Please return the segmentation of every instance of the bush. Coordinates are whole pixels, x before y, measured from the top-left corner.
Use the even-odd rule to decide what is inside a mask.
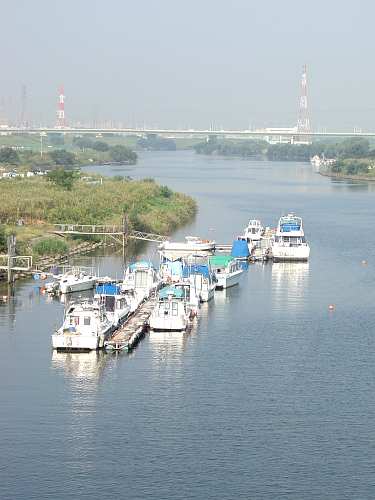
[[[32,248],[33,252],[41,256],[46,255],[65,254],[69,252],[69,248],[66,242],[54,237],[48,238],[43,238],[39,240],[34,244]]]

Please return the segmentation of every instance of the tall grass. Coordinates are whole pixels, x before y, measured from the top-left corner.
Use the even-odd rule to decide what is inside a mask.
[[[49,183],[42,176],[22,179],[0,179],[0,223],[16,222],[21,219],[25,221],[25,225],[49,225],[55,223],[84,224],[112,224],[121,225],[125,214],[131,229],[162,233],[166,233],[192,219],[196,213],[197,207],[196,201],[191,197],[173,191],[149,181],[121,181],[110,179],[104,180],[102,184],[88,184],[80,179],[71,191],[64,190]]]

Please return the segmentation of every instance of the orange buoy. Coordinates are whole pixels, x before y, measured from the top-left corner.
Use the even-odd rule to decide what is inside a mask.
[[[6,302],[8,300],[8,296],[5,295],[2,297],[4,299],[2,300]]]
[[[362,264],[365,265],[366,263],[365,259],[364,261],[363,259]]]
[[[211,231],[213,231],[212,227],[210,230]]]
[[[334,310],[334,306],[330,305],[329,308],[330,311],[333,311]]]

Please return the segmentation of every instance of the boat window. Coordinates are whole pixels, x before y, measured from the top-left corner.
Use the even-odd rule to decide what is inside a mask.
[[[298,246],[298,237],[290,237],[290,245],[293,246]]]
[[[77,316],[71,316],[70,319],[70,325],[78,325],[79,323],[79,317]]]
[[[167,310],[169,310],[170,306],[170,303],[168,302],[164,302],[164,308]]]
[[[288,236],[284,236],[283,239],[284,242],[289,242],[290,241],[290,237]]]
[[[172,305],[172,314],[173,316],[177,316],[178,312],[178,306],[177,302],[173,302]]]
[[[84,319],[84,325],[90,325],[90,320],[91,320],[90,316],[85,316]]]

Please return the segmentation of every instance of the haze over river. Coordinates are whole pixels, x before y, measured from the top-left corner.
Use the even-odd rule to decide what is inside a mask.
[[[157,183],[196,197],[200,208],[195,221],[172,236],[178,242],[186,235],[214,238],[220,243],[232,243],[252,218],[261,219],[264,226],[275,228],[279,217],[292,211],[302,217],[311,252],[309,263],[247,264],[238,287],[216,292],[213,301],[204,305],[189,334],[147,335],[130,355],[98,353],[53,353],[50,335],[63,318],[63,303],[39,293],[37,281],[17,283],[7,303],[0,301],[1,445],[0,499],[165,499],[344,500],[375,499],[374,288],[375,262],[374,210],[375,184],[333,180],[319,175],[311,164],[256,161],[240,158],[205,157],[186,152],[140,152],[138,165],[131,167],[100,166],[87,169],[109,175],[128,175],[134,179],[153,177]],[[92,265],[103,275],[123,276],[122,252],[108,249],[72,261],[77,264]],[[135,255],[126,255],[126,262],[151,258],[158,265],[155,244],[139,243]],[[8,293],[6,284],[0,284],[0,294]]]

